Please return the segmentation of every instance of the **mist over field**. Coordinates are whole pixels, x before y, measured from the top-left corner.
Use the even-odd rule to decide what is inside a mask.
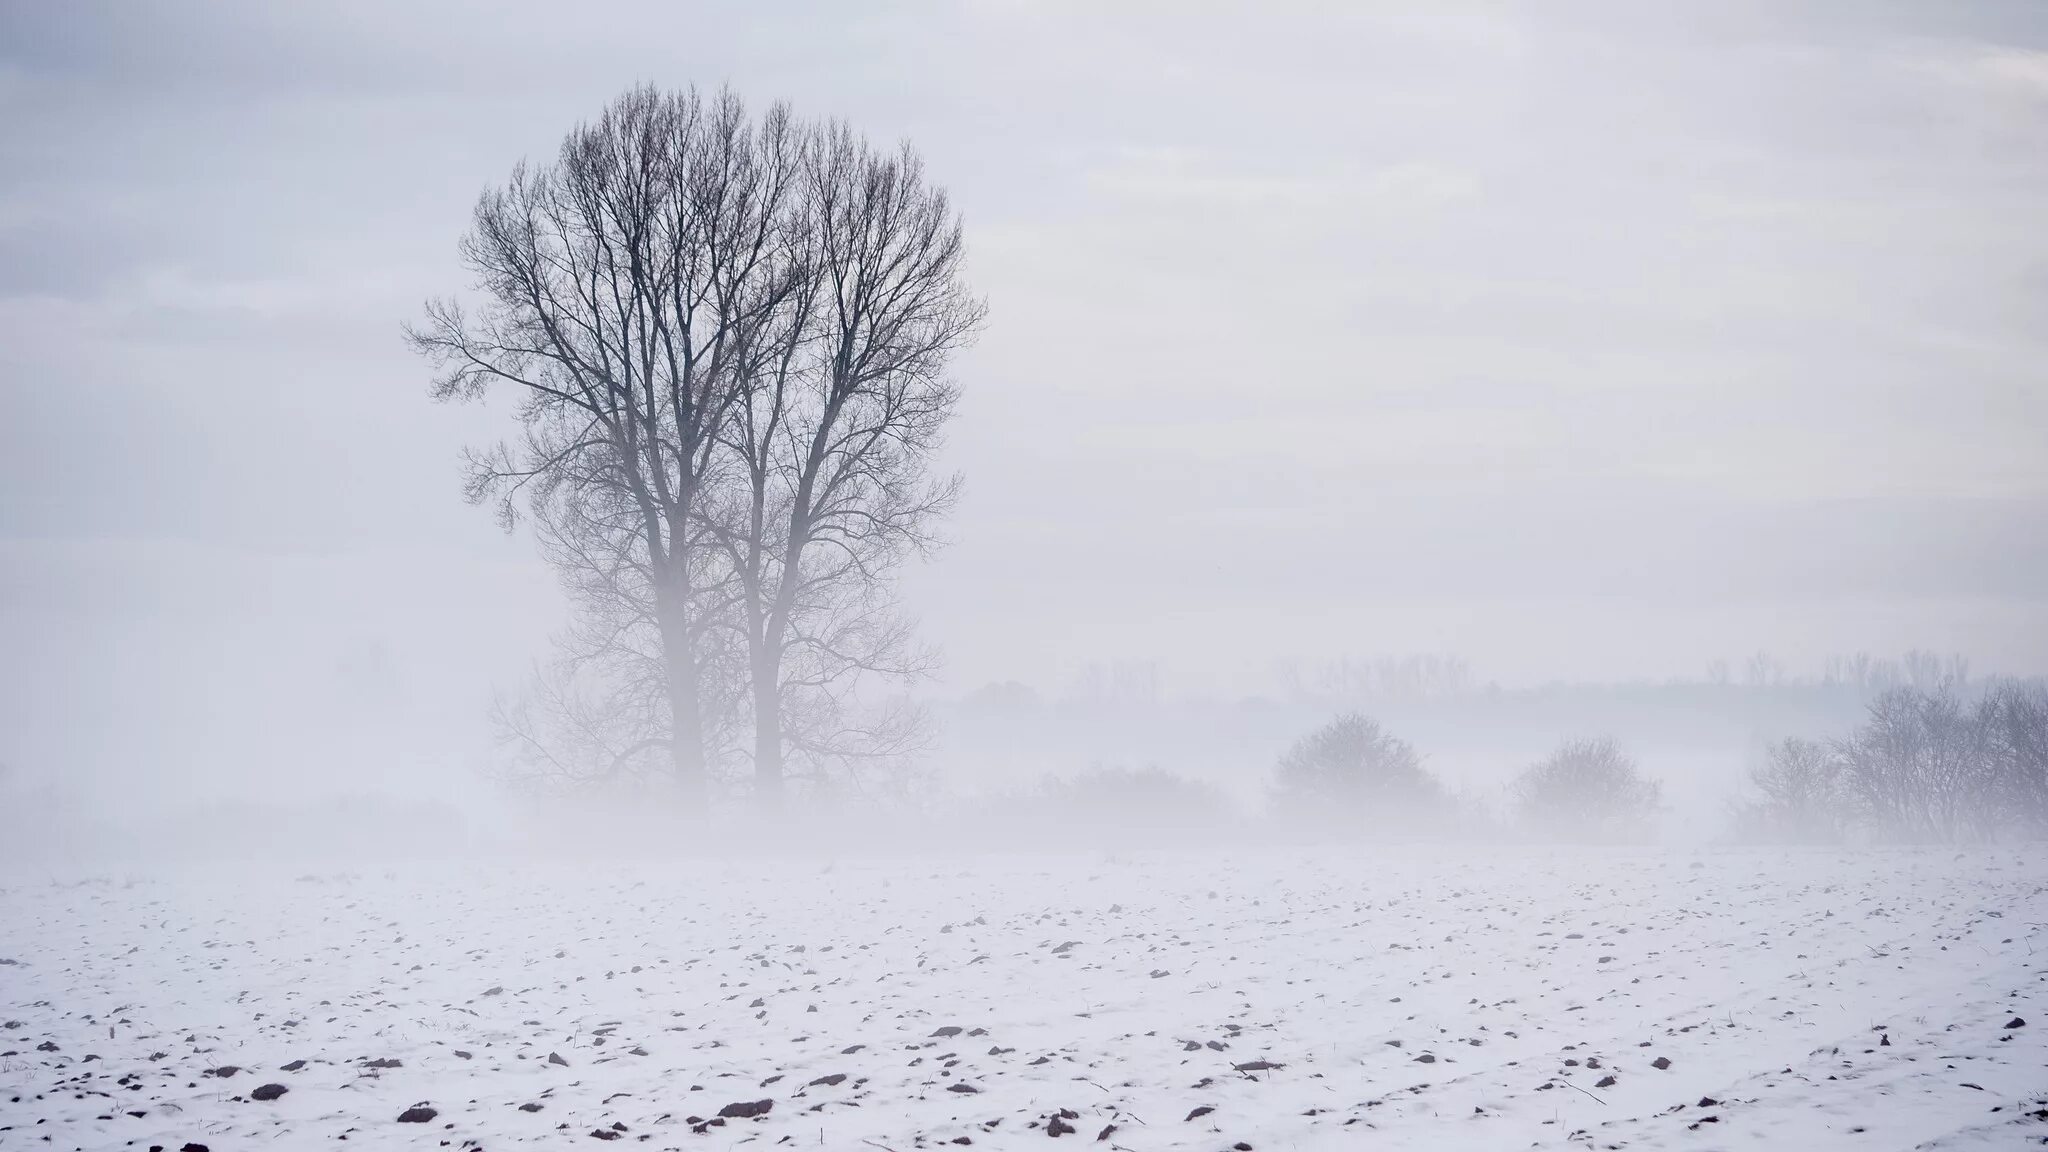
[[[1117,1149],[1988,1149],[2048,1141],[2048,104],[2048,9],[2028,0],[1608,2],[758,4],[0,1],[0,1149],[494,1148],[624,1141],[664,1148],[1033,1146],[1057,1138]]]

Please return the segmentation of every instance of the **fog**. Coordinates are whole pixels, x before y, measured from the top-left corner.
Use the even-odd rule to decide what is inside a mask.
[[[1929,1147],[1992,1147],[2038,1119],[2039,1009],[2048,717],[2048,10],[2028,0],[1734,2],[746,4],[0,1],[0,1017],[0,1091],[78,1148],[373,1137],[498,1145],[590,1128],[592,1137],[896,1147],[1075,1134],[1119,1147],[1331,1147],[1361,1123],[1401,1148],[1733,1138],[1738,1146],[1857,1147],[1868,1126]],[[156,1087],[130,1112],[88,1103],[92,1041],[134,1077],[227,1076],[293,1058],[291,1096]],[[854,1067],[858,1032],[922,1065]],[[995,1035],[975,1066],[941,1002]],[[1981,1062],[1959,1103],[1934,1054]],[[357,1006],[343,977],[375,970],[388,1002]],[[687,1073],[717,1101],[655,1100]],[[1845,1050],[1868,1091],[1825,1087]],[[342,999],[352,1022],[289,1032]],[[0,1106],[0,1149],[29,1125]],[[620,1071],[627,1044],[662,1075]]]
[[[907,572],[906,602],[945,664],[922,692],[939,701],[1012,679],[1057,696],[1095,662],[1153,662],[1167,693],[1229,699],[1268,692],[1276,663],[1449,653],[1508,685],[1692,676],[1760,649],[1802,668],[1852,652],[1962,651],[1984,672],[2039,673],[2048,644],[2048,392],[2040,388],[2048,82],[2037,15],[2024,5],[1736,5],[1681,17],[1614,6],[1149,10],[1002,4],[779,14],[618,8],[612,21],[352,5],[216,5],[147,14],[92,4],[9,6],[5,38],[4,377],[4,762],[107,803],[155,806],[201,793],[362,791],[464,798],[490,745],[482,717],[493,691],[514,689],[566,612],[533,548],[460,500],[458,450],[494,436],[505,413],[427,403],[424,370],[397,339],[423,299],[466,284],[453,247],[476,195],[632,82],[720,84],[915,144],[967,215],[971,280],[992,320],[955,368],[964,388],[946,459],[968,482],[941,554]]]

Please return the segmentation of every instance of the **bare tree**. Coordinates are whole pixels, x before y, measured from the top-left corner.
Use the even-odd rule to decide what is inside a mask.
[[[1769,748],[1764,762],[1751,772],[1750,780],[1763,797],[1742,813],[1760,826],[1755,830],[1775,838],[1800,842],[1835,842],[1845,831],[1849,815],[1844,802],[1841,762],[1835,751],[1824,743],[1789,737]]]
[[[1568,740],[1547,758],[1523,771],[1511,786],[1522,819],[1532,827],[1548,833],[1602,840],[1637,838],[1647,832],[1649,820],[1661,806],[1661,784],[1641,774],[1634,760],[1611,738]]]
[[[1280,759],[1273,790],[1274,805],[1291,821],[1330,821],[1351,825],[1363,818],[1413,818],[1437,809],[1445,797],[1439,781],[1427,771],[1413,746],[1383,729],[1375,719],[1355,712],[1342,715],[1297,741]]]
[[[889,574],[907,557],[931,547],[935,522],[955,502],[957,478],[932,475],[932,462],[958,393],[947,374],[950,357],[975,334],[985,311],[964,285],[961,223],[944,192],[928,184],[915,152],[880,153],[837,123],[805,132],[798,166],[799,208],[788,231],[788,264],[801,271],[775,322],[744,348],[747,384],[725,432],[741,481],[732,501],[714,516],[732,564],[752,683],[756,797],[772,807],[783,793],[788,749],[810,758],[894,756],[918,738],[897,711],[884,723],[849,723],[856,691],[864,678],[915,676],[929,664],[887,594]]]
[[[1995,684],[1982,703],[1990,729],[1990,753],[1996,758],[2001,798],[2014,822],[2037,832],[2048,831],[2048,686],[2040,682],[2006,681]]]
[[[1883,691],[1870,705],[1868,719],[1853,735],[1837,743],[1844,784],[1859,814],[1880,836],[1910,842],[1949,842],[1987,838],[2000,822],[1998,768],[1992,754],[1994,730],[1988,709],[1966,707],[1949,687],[1953,682],[1942,669],[1930,664],[1937,691],[1903,687]]]
[[[516,168],[506,186],[484,193],[461,249],[484,300],[474,317],[451,301],[434,302],[408,340],[437,365],[436,398],[474,400],[503,389],[518,396],[523,439],[472,455],[469,492],[473,500],[495,499],[509,528],[523,493],[563,514],[552,527],[577,554],[572,580],[610,580],[658,642],[671,768],[681,790],[701,799],[707,766],[706,649],[730,617],[730,573],[712,558],[700,506],[719,475],[721,432],[743,393],[745,376],[735,368],[758,329],[774,322],[801,281],[787,261],[788,200],[798,175],[795,131],[786,110],[774,108],[756,125],[730,93],[712,100],[639,88],[616,100],[596,122],[572,130],[551,164]]]
[[[1747,685],[1753,687],[1772,687],[1782,682],[1786,673],[1784,663],[1765,651],[1759,650],[1746,660],[1744,670],[1744,680]]]

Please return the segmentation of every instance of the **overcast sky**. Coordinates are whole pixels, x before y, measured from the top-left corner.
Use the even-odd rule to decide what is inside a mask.
[[[911,579],[908,599],[950,661],[944,692],[1011,677],[1056,691],[1085,660],[1155,659],[1170,688],[1256,690],[1279,660],[1451,651],[1506,682],[1680,674],[1766,647],[1799,668],[1837,651],[1960,650],[1988,670],[2048,671],[2048,5],[2037,3],[1361,3],[559,4],[345,2],[136,4],[0,0],[0,758],[67,774],[119,762],[185,767],[290,760],[394,782],[480,754],[484,702],[519,681],[564,609],[530,547],[460,500],[459,449],[496,434],[490,411],[435,406],[398,330],[426,298],[466,287],[453,250],[475,196],[631,83],[722,85],[917,144],[967,215],[973,281],[992,306],[985,337],[958,365],[965,396],[949,452],[969,484],[946,554]]]

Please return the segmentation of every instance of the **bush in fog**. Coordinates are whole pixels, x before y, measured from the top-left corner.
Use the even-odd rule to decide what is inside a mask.
[[[1338,822],[1379,815],[1400,815],[1441,808],[1445,796],[1440,784],[1424,767],[1412,745],[1388,733],[1374,720],[1356,712],[1341,716],[1301,739],[1279,761],[1273,792],[1275,808],[1288,817]]]
[[[1989,730],[1989,752],[1996,765],[2001,797],[2008,807],[2012,823],[2038,834],[2048,832],[2048,683],[2008,683],[1995,686],[1981,704]]]
[[[1816,741],[1789,738],[1769,747],[1764,762],[1751,772],[1750,781],[1762,798],[1742,805],[1737,811],[1747,838],[1780,842],[1831,843],[1840,839],[1852,820],[1842,782],[1841,759],[1834,748]]]
[[[1851,834],[1882,843],[1955,843],[1987,840],[2003,834],[2048,833],[2048,687],[2038,683],[1994,683],[1974,703],[1961,697],[1962,682],[1956,678],[1922,677],[1929,684],[1896,685],[1880,692],[1869,704],[1864,722],[1846,737],[1826,744],[1793,739],[1772,747],[1768,761],[1751,776],[1762,798],[1736,808],[1744,838],[1827,843]]]
[[[1567,839],[1601,841],[1637,839],[1648,835],[1650,822],[1661,805],[1661,785],[1643,775],[1635,763],[1611,737],[1568,741],[1544,760],[1524,770],[1511,786],[1517,815],[1530,828],[1546,835]]]
[[[1215,787],[1151,765],[1141,769],[1096,766],[1073,777],[1047,777],[1040,788],[1044,794],[1058,802],[1125,813],[1150,813],[1166,819],[1211,819],[1226,808],[1222,796]]]
[[[1045,775],[1034,787],[997,797],[974,820],[985,836],[1019,835],[1032,843],[1096,842],[1118,844],[1159,839],[1165,834],[1217,828],[1229,818],[1230,806],[1218,788],[1153,766],[1138,769],[1096,766],[1073,776]]]
[[[1953,691],[1898,688],[1881,693],[1870,705],[1868,718],[1852,735],[1836,744],[1847,801],[1854,813],[1878,839],[1897,842],[1953,842],[1986,839],[1996,831],[2006,812],[2005,786],[1993,743],[1993,709],[1988,700],[1976,707],[1966,706]]]

